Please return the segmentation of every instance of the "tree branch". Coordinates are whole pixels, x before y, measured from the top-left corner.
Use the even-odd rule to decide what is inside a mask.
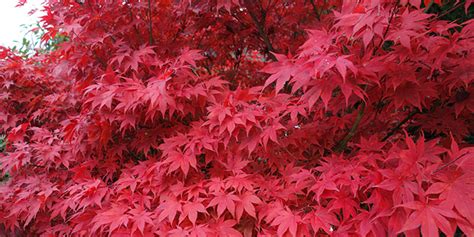
[[[458,3],[445,12],[439,15],[434,18],[433,18],[429,21],[432,22],[435,20],[438,20],[447,15],[451,13],[461,6],[463,6],[462,2],[458,2]]]
[[[140,33],[137,27],[134,23],[134,18],[133,14],[132,9],[131,7],[128,7],[130,19],[131,22],[129,23],[134,25],[133,26],[133,27],[137,36],[138,42],[139,40],[139,45],[143,44],[142,43],[142,36],[141,38]]]
[[[322,20],[321,19],[321,14],[318,12],[317,7],[314,1],[315,0],[310,0],[310,2],[313,8],[313,10],[315,14],[318,21]]]
[[[153,32],[152,23],[152,17],[151,4],[151,0],[148,0],[148,10],[149,24],[148,29],[149,27],[149,44],[152,45],[154,44]]]
[[[399,130],[401,126],[407,122],[414,116],[420,112],[418,111],[420,110],[416,109],[412,111],[411,111],[407,116],[388,132],[386,136],[381,140],[384,141],[385,141],[397,132],[397,130]]]
[[[434,174],[447,167],[451,165],[468,154],[470,153],[467,152],[454,159],[443,165],[438,168],[431,173]]]
[[[383,34],[383,39],[382,37],[381,41],[377,47],[375,47],[373,51],[373,55],[380,49],[385,41],[385,39],[388,33],[392,23],[393,18],[395,14],[398,9],[399,2],[398,0],[395,6],[393,7],[388,20],[388,24]]]
[[[339,152],[340,152],[344,151],[348,143],[356,133],[356,132],[361,121],[364,113],[365,108],[365,104],[366,103],[362,102],[355,121],[351,129],[347,135],[345,136],[343,140],[341,140],[335,148],[334,151]]]
[[[274,52],[274,49],[264,28],[264,23],[266,15],[266,14],[263,10],[262,13],[262,19],[260,22],[258,19],[254,12],[253,12],[249,9],[248,11],[253,21],[256,26],[260,36],[261,36],[266,46],[267,52],[267,53],[272,61],[277,61],[276,57],[272,54],[269,52]]]

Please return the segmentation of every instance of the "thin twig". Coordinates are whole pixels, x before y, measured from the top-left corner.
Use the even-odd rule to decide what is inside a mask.
[[[366,103],[362,102],[355,121],[351,129],[347,135],[341,140],[335,148],[334,150],[337,152],[341,152],[344,151],[348,143],[356,133],[357,130],[359,126],[363,116],[365,108],[365,104]]]
[[[431,1],[426,7],[425,5],[424,13],[427,13],[431,7],[434,3],[434,1]]]
[[[152,17],[151,4],[151,0],[148,0],[148,9],[149,25],[149,44],[152,45],[154,44],[153,32],[152,23]]]
[[[385,141],[397,132],[397,130],[399,130],[401,126],[407,122],[414,116],[420,112],[418,111],[420,110],[416,109],[412,111],[407,115],[407,116],[394,127],[391,129],[390,130],[382,140],[383,141]]]
[[[260,22],[258,19],[254,12],[253,12],[249,9],[248,11],[253,21],[256,26],[260,36],[261,36],[266,46],[267,52],[267,53],[272,61],[277,61],[277,58],[270,52],[274,52],[274,49],[264,28],[264,24],[266,16],[266,13],[262,11],[262,19]]]
[[[462,158],[469,153],[467,152],[463,154],[456,158],[457,159],[452,160],[436,169],[436,170],[431,173],[434,174],[447,167],[451,165],[457,161]]]
[[[314,1],[315,0],[310,0],[310,2],[313,8],[313,10],[315,14],[318,21],[322,20],[321,19],[321,14],[320,14]]]
[[[462,6],[464,5],[460,2],[459,2],[447,11],[439,15],[434,18],[433,18],[429,21],[432,22],[432,21],[440,19],[445,16],[451,13],[461,6]]]
[[[385,41],[385,39],[388,33],[391,26],[392,21],[395,14],[398,9],[399,2],[398,0],[395,6],[393,7],[390,15],[388,20],[388,24],[383,34],[383,39],[382,37],[381,41],[378,46],[374,48],[373,53],[373,55],[380,49]]]
[[[142,36],[141,38],[140,33],[137,27],[134,23],[134,18],[133,14],[132,9],[130,6],[128,9],[129,10],[130,22],[131,20],[130,24],[133,24],[133,27],[137,36],[138,42],[139,40],[139,45],[143,44],[142,43]]]

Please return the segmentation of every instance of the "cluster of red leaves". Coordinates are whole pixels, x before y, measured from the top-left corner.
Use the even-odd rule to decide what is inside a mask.
[[[311,1],[263,0],[147,0],[47,0],[42,21],[48,32],[43,38],[44,42],[58,34],[68,35],[69,40],[59,45],[57,50],[25,59],[4,48],[0,49],[0,132],[7,134],[7,145],[0,157],[0,169],[11,176],[0,184],[0,235],[83,236],[354,236],[395,236],[400,233],[410,236],[438,236],[439,231],[452,237],[457,229],[469,236],[474,236],[474,148],[462,140],[474,130],[474,21],[448,22],[426,12],[424,7],[442,2],[414,0]],[[471,0],[455,3],[468,10]]]

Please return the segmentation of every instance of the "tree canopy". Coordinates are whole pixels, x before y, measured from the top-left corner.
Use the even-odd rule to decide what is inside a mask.
[[[0,186],[0,235],[5,236],[336,236],[431,236],[463,234],[474,237],[474,26],[472,1],[405,0],[46,0],[40,24],[42,48],[27,56],[14,50],[0,46],[0,134],[6,135],[1,139],[0,168],[3,176]]]

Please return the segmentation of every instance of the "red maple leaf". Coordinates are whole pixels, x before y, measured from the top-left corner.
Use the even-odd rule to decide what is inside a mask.
[[[454,230],[451,225],[449,218],[458,218],[455,212],[449,209],[434,202],[427,202],[413,201],[400,206],[414,210],[409,215],[405,223],[399,233],[409,230],[415,229],[421,227],[421,234],[424,236],[438,236],[438,228],[442,231],[447,235],[450,236],[454,234]]]

